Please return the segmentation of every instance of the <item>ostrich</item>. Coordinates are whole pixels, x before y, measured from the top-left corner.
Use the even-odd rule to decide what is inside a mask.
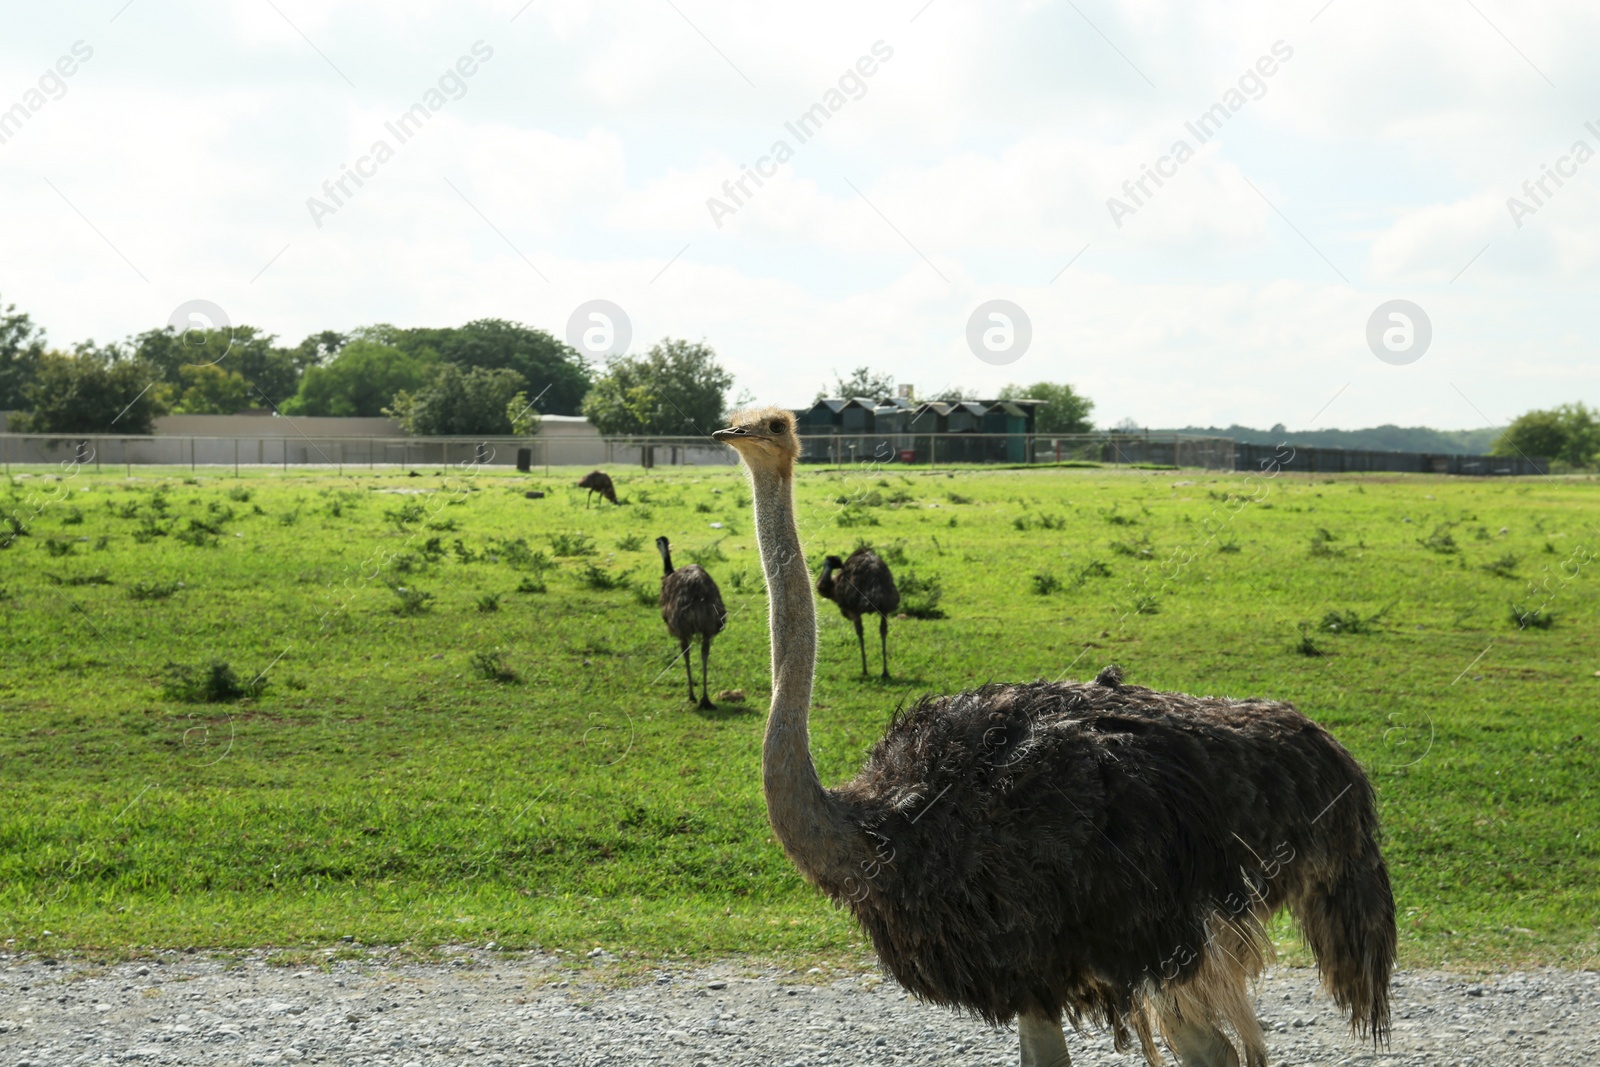
[[[577,483],[577,487],[589,490],[586,496],[586,510],[590,505],[594,493],[598,492],[605,499],[616,505],[618,502],[613,482],[607,474],[599,470],[595,470],[587,474]]]
[[[853,623],[860,647],[863,677],[868,674],[867,657],[865,652],[862,615],[876,613],[879,617],[879,627],[883,661],[882,677],[887,680],[890,676],[887,668],[887,641],[888,615],[898,609],[900,597],[889,568],[870,548],[861,547],[842,563],[838,556],[830,555],[825,558],[823,571],[816,587],[819,594],[835,602],[843,615]]]
[[[689,649],[691,638],[697,634],[701,640],[702,684],[698,707],[707,710],[715,708],[710,700],[707,676],[709,651],[712,640],[725,626],[726,612],[717,584],[701,566],[694,563],[675,570],[671,560],[669,538],[662,536],[655,539],[664,567],[659,599],[662,617],[670,634],[679,641],[688,679],[689,699],[695,701],[695,695]]]
[[[919,999],[972,1012],[995,1026],[1017,1019],[1023,1067],[1070,1067],[1062,1022],[1081,1030],[1086,1021],[1110,1028],[1119,1050],[1137,1043],[1151,1065],[1161,1062],[1157,1034],[1187,1067],[1265,1066],[1265,1040],[1247,991],[1271,952],[1265,924],[1285,906],[1294,915],[1318,961],[1325,988],[1350,1016],[1352,1032],[1379,1041],[1387,1034],[1389,985],[1396,946],[1393,897],[1380,848],[1373,790],[1357,763],[1328,733],[1286,703],[1187,696],[1126,684],[1115,666],[1088,682],[992,684],[950,696],[928,697],[896,713],[854,780],[824,789],[810,755],[808,722],[816,655],[816,614],[795,518],[792,467],[801,450],[791,413],[770,408],[741,413],[713,437],[734,447],[749,471],[761,559],[769,592],[773,690],[761,758],[764,792],[773,833],[804,877],[853,914],[872,940],[883,967]]]

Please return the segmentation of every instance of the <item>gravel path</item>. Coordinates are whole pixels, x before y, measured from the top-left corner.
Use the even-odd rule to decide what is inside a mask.
[[[619,984],[616,965],[603,953],[576,969],[554,956],[454,950],[441,962],[418,963],[381,955],[301,970],[271,965],[258,953],[219,960],[168,952],[149,961],[110,965],[0,955],[0,1067],[51,1067],[94,1064],[200,1064],[503,1065],[698,1065],[1016,1064],[1015,1035],[913,1001],[875,974],[798,974],[739,961],[697,969],[660,970]],[[1380,1054],[1354,1043],[1327,1000],[1314,996],[1314,972],[1280,968],[1265,979],[1258,1002],[1274,1064],[1496,1065],[1535,1064],[1571,1067],[1600,1062],[1600,973],[1551,971],[1512,973],[1480,981],[1436,972],[1404,972],[1396,980],[1395,1030],[1389,1050]],[[1072,1038],[1074,1064],[1139,1066],[1142,1057],[1114,1054],[1103,1035]]]

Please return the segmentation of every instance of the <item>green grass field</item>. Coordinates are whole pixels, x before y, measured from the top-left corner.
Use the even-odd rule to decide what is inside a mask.
[[[0,934],[22,948],[326,946],[349,934],[368,944],[468,942],[709,956],[857,959],[865,946],[849,920],[798,879],[767,831],[757,765],[768,681],[765,603],[742,473],[723,469],[614,471],[625,506],[585,509],[576,474],[216,472],[14,475],[3,503],[0,560]],[[1001,680],[1087,676],[1116,661],[1132,683],[1204,693],[1288,699],[1325,725],[1367,766],[1380,795],[1408,965],[1600,964],[1599,603],[1593,554],[1600,520],[1600,482],[1234,475],[1187,471],[1029,470],[805,471],[799,480],[804,540],[813,565],[866,539],[890,561],[921,615],[891,624],[892,682],[861,679],[853,631],[825,603],[812,745],[825,783],[849,777],[894,709],[920,695]],[[745,691],[703,714],[686,703],[682,665],[655,609],[658,533],[718,578],[731,614],[712,659],[712,689]]]

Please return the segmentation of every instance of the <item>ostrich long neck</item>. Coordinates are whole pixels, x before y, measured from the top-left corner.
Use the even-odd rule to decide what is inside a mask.
[[[842,877],[849,862],[851,831],[838,802],[822,788],[809,751],[808,718],[816,655],[816,613],[795,519],[792,473],[753,467],[751,471],[758,542],[769,592],[773,690],[763,749],[763,784],[771,824],[786,852],[808,878]]]

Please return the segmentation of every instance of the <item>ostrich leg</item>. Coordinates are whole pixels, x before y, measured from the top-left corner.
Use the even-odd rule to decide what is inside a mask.
[[[711,702],[709,698],[708,667],[709,650],[711,641],[710,636],[703,634],[701,640],[702,678],[701,696],[698,705],[700,709],[711,710],[715,707]]]
[[[861,654],[862,672],[863,678],[869,674],[867,662],[864,646],[864,635],[861,617],[857,615],[852,619],[857,636]]]
[[[880,638],[882,650],[882,660],[883,664],[882,677],[887,680],[890,676],[887,665],[887,637],[888,623],[887,616],[880,614]]]
[[[690,642],[688,636],[680,639],[681,650],[680,654],[685,664],[688,683],[689,700],[693,702],[696,698],[693,682],[692,659],[689,652]]]
[[[1021,1050],[1020,1067],[1072,1067],[1062,1030],[1059,1024],[1038,1016],[1021,1015],[1017,1018]]]
[[[1165,1014],[1161,1021],[1161,1031],[1171,1049],[1183,1067],[1239,1067],[1240,1061],[1234,1047],[1215,1026],[1207,1022],[1194,1022]]]

